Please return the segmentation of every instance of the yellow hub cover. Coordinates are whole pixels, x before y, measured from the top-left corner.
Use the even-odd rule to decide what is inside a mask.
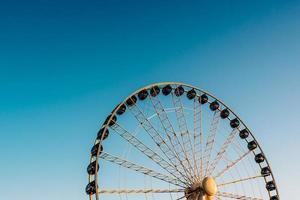
[[[206,194],[206,195],[211,196],[212,196],[216,195],[217,191],[217,187],[216,183],[213,178],[209,177],[207,177],[203,179],[202,184],[203,189]]]

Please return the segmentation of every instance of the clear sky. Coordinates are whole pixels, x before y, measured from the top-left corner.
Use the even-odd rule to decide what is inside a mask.
[[[12,1],[0,1],[0,199],[45,200],[71,199],[75,200],[88,199],[83,190],[87,182],[86,167],[89,161],[89,153],[100,124],[114,107],[131,92],[147,84],[163,81],[177,81],[192,84],[211,92],[231,106],[251,128],[262,146],[271,164],[278,183],[282,199],[299,199],[298,189],[300,177],[299,145],[300,135],[299,125],[300,121],[300,1],[173,1],[121,1],[111,0],[91,1],[64,0]]]

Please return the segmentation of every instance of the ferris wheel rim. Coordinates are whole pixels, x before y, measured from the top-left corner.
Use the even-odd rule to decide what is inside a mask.
[[[218,102],[226,108],[237,119],[238,119],[241,124],[247,129],[250,135],[253,139],[252,141],[255,141],[260,152],[264,155],[265,161],[270,170],[270,175],[275,186],[276,197],[277,196],[279,200],[279,193],[275,178],[267,157],[265,155],[263,150],[251,130],[241,118],[228,106],[221,100],[214,95],[207,91],[198,87],[189,84],[178,82],[159,82],[157,83],[150,84],[139,89],[133,92],[129,95],[117,106],[116,106],[110,114],[106,121],[107,122],[103,124],[102,129],[103,127],[103,132],[106,132],[109,128],[109,123],[112,121],[118,110],[121,106],[126,104],[126,101],[139,93],[141,91],[150,89],[156,86],[159,87],[168,85],[172,85],[183,86],[187,88],[196,90],[202,93],[207,95]],[[88,175],[89,184],[93,179],[95,182],[95,187],[97,192],[98,190],[98,173],[99,155],[101,150],[98,147],[97,151],[97,155],[95,156],[91,155],[90,158],[90,165],[94,159],[95,164],[95,174],[93,175]],[[94,144],[95,145],[100,145],[98,146],[101,147],[103,142],[104,134],[103,134],[100,139],[96,138]],[[98,192],[95,193],[96,199],[97,200],[99,200],[99,196]],[[258,164],[261,170],[263,168],[260,162]],[[92,200],[92,196],[95,194],[90,194],[89,196],[90,200]],[[263,177],[265,181],[266,185],[267,183],[266,177]],[[271,195],[269,190],[268,193],[271,199]],[[251,152],[255,155],[256,155],[254,151]],[[247,143],[249,142],[246,138]],[[94,179],[91,178],[94,177]],[[186,92],[188,91],[183,91]]]

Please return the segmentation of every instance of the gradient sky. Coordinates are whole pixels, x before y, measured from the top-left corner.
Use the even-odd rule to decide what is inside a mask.
[[[45,200],[56,200],[69,199],[76,200],[87,199],[84,190],[87,180],[86,167],[89,161],[89,153],[99,126],[106,116],[122,99],[135,90],[151,83],[165,81],[177,81],[192,84],[209,91],[227,103],[251,128],[262,146],[271,164],[278,184],[282,199],[299,199],[298,189],[300,177],[299,145],[300,137],[299,125],[300,121],[300,1],[161,1],[120,1],[112,0],[90,1],[64,0],[16,1],[0,2],[0,199]]]

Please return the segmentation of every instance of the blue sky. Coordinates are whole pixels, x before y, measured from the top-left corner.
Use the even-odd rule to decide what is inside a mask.
[[[109,112],[124,98],[134,90],[151,83],[165,81],[176,81],[189,83],[209,91],[223,100],[237,112],[252,129],[265,150],[274,171],[282,199],[296,199],[300,162],[298,158],[299,149],[300,91],[300,1],[162,1],[51,1],[12,1],[0,3],[0,169],[0,199],[22,199],[27,200],[44,199],[83,199],[88,197],[83,193],[87,181],[86,168],[89,158],[89,152],[99,126]]]

